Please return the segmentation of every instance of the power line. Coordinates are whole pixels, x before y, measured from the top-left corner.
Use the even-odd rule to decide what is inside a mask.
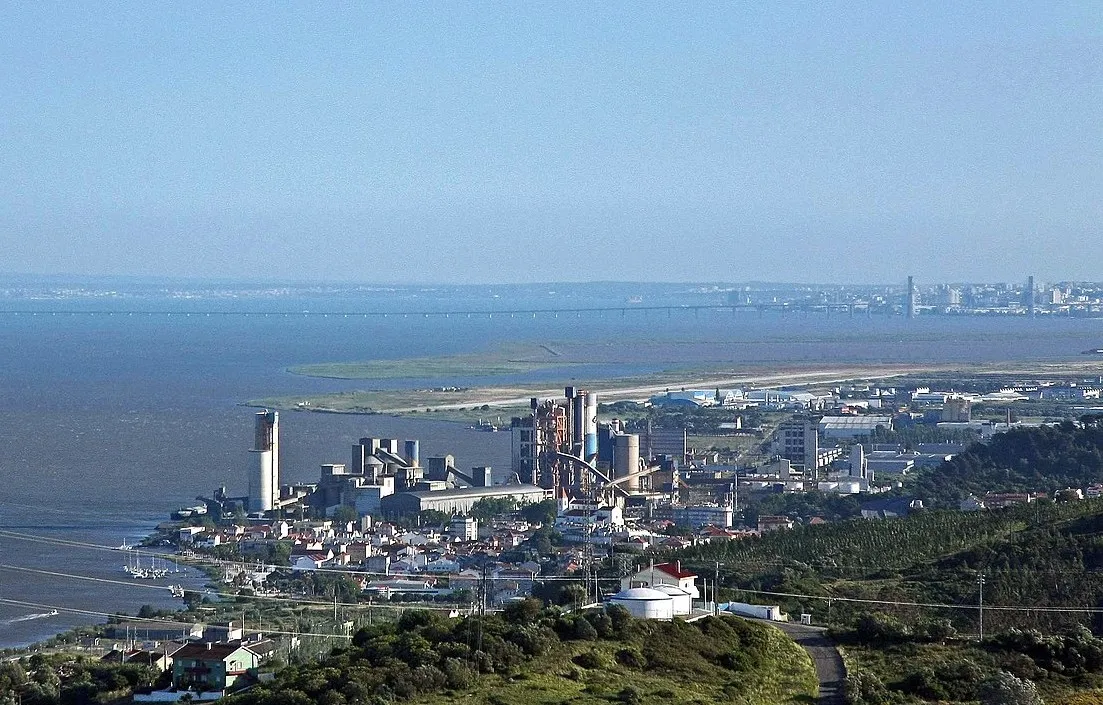
[[[42,603],[0,598],[0,604],[5,604],[27,608],[52,610],[85,616],[91,616],[109,618],[118,618],[125,615],[104,612]],[[139,621],[148,623],[152,626],[177,626],[188,627],[193,626],[195,622],[186,622],[148,618],[132,617],[125,617],[129,621]],[[348,639],[348,635],[340,634],[310,633],[274,630],[266,630],[262,633],[292,636],[304,636]]]
[[[955,604],[941,603],[927,603],[907,601],[880,600],[780,592],[756,590],[739,588],[731,589],[740,592],[773,596],[828,601],[884,605],[898,607],[909,607],[947,609],[976,611],[983,609],[978,605]],[[1092,608],[1032,606],[1003,606],[984,604],[983,610],[990,611],[1060,613],[1103,614],[1103,608]]]

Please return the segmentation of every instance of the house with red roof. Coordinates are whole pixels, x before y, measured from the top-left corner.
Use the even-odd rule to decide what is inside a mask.
[[[659,585],[667,585],[677,587],[687,591],[694,598],[699,598],[700,594],[695,584],[697,575],[691,572],[682,570],[679,560],[674,562],[654,564],[627,576],[620,581],[622,590],[640,587],[654,588]]]

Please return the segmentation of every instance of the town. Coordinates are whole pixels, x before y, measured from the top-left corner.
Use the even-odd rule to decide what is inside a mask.
[[[788,614],[779,603],[718,598],[719,577],[664,558],[692,549],[837,521],[902,517],[926,508],[907,483],[908,478],[948,463],[972,442],[984,443],[1008,431],[1066,422],[1100,394],[1099,378],[1019,382],[979,380],[944,390],[859,383],[818,390],[754,389],[681,390],[658,394],[637,404],[659,415],[691,413],[725,419],[726,430],[757,447],[758,462],[735,463],[721,451],[693,449],[686,428],[654,428],[610,415],[630,410],[623,402],[602,408],[596,393],[568,386],[560,399],[532,399],[531,414],[512,419],[512,463],[507,474],[486,467],[460,468],[452,455],[421,458],[419,441],[364,437],[352,447],[350,463],[323,463],[316,484],[280,484],[280,414],[275,411],[256,412],[245,496],[231,496],[221,487],[200,504],[179,509],[146,544],[172,546],[182,564],[202,565],[220,592],[241,599],[314,602],[328,594],[333,600],[332,635],[347,638],[376,611],[422,607],[457,615],[495,612],[532,597],[578,611],[617,605],[638,619],[697,619],[721,612],[774,621],[811,623],[812,613]],[[176,700],[190,693],[210,698],[234,688],[235,677],[254,678],[273,654],[293,654],[305,637],[232,619],[220,624],[122,620],[109,625],[104,635],[88,642],[111,659],[157,663],[171,675],[164,688],[136,700]],[[967,513],[1043,502],[1097,499],[1103,494],[1103,484],[1079,487],[969,493],[945,508]],[[1020,419],[1013,406],[1032,403],[1065,404],[1065,418]],[[768,438],[741,423],[756,415],[774,418]],[[801,511],[766,513],[787,497],[801,498]],[[851,515],[832,514],[830,497],[853,499]],[[181,592],[187,602],[199,605],[203,596]]]

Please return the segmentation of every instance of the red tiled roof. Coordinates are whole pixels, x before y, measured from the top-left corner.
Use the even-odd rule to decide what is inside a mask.
[[[697,577],[695,573],[682,571],[680,568],[680,563],[663,563],[661,564],[655,564],[653,567],[665,573],[670,576],[678,579],[687,578],[693,578]]]
[[[247,648],[242,646],[238,643],[216,643],[205,642],[188,644],[173,655],[175,659],[179,659],[224,660],[239,649]]]

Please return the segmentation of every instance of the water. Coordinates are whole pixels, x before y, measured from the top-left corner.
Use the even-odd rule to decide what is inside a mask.
[[[400,312],[615,305],[643,285],[573,287],[569,293],[551,295],[542,287],[374,291],[343,299],[178,299],[155,293],[116,300],[0,301],[0,564],[46,572],[0,568],[0,597],[46,607],[0,605],[0,647],[25,644],[103,617],[64,611],[135,612],[142,603],[162,607],[180,604],[166,592],[126,582],[123,553],[36,542],[13,533],[113,547],[143,535],[171,511],[224,484],[232,494],[244,494],[254,411],[239,405],[250,398],[365,388],[366,382],[310,379],[287,373],[288,366],[314,362],[412,357],[478,351],[517,341],[551,344],[596,362],[587,374],[635,373],[703,364],[739,366],[753,364],[1039,360],[1084,362],[1081,350],[1103,346],[1102,321],[936,318],[911,320],[816,314],[760,316],[719,312],[626,312],[525,316],[403,316]],[[316,481],[321,462],[346,462],[352,442],[362,436],[420,438],[423,456],[451,453],[461,466],[492,465],[501,477],[509,466],[509,436],[468,431],[462,425],[425,419],[286,413],[280,418],[283,481]],[[555,387],[576,371],[566,368],[513,377],[514,381],[540,379]],[[383,386],[474,385],[486,380],[387,380]],[[658,301],[685,302],[687,294],[669,287]],[[305,310],[342,312],[332,317],[274,314]],[[244,310],[270,313],[269,317],[217,314]],[[387,317],[343,314],[383,310],[393,313]],[[123,583],[80,580],[49,572]],[[170,582],[202,583],[195,575]]]

